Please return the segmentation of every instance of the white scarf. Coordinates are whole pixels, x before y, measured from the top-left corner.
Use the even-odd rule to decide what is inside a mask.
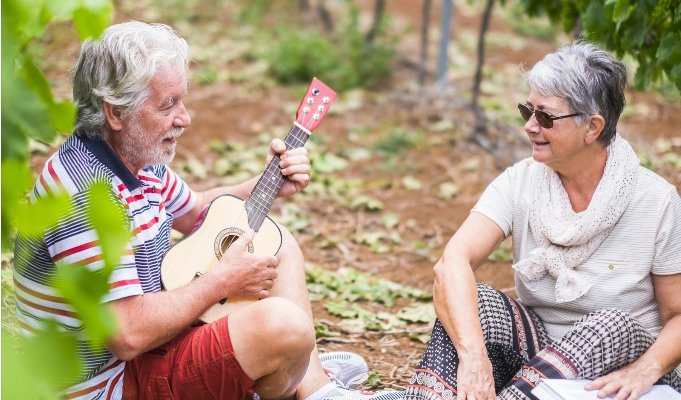
[[[631,200],[639,165],[639,159],[629,143],[617,133],[615,138],[607,148],[607,158],[604,174],[599,183],[586,210],[577,214],[573,211],[568,195],[557,173],[544,164],[536,162],[531,166],[530,177],[531,181],[536,183],[531,190],[531,198],[529,224],[538,247],[530,252],[529,256],[513,265],[526,287],[534,291],[537,284],[547,273],[556,278],[555,297],[558,303],[568,302],[583,296],[595,282],[582,274],[577,270],[604,241],[622,215]]]

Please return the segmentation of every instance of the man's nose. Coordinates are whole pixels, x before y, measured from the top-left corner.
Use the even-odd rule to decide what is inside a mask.
[[[178,116],[175,117],[174,121],[174,125],[180,127],[186,128],[187,127],[191,124],[191,118],[188,113],[185,106],[184,107],[184,103],[182,103],[181,102]]]

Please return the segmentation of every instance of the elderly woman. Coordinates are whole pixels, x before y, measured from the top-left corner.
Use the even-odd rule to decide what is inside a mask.
[[[526,102],[518,105],[532,148],[532,156],[510,167],[490,184],[464,223],[448,243],[442,257],[435,267],[435,306],[438,317],[431,340],[407,390],[405,399],[528,399],[536,398],[530,392],[543,378],[594,379],[585,389],[598,391],[599,398],[611,394],[616,400],[637,399],[655,383],[665,383],[681,390],[681,295],[681,200],[676,188],[654,173],[642,167],[630,144],[615,131],[625,102],[626,66],[592,44],[577,42],[548,55],[524,75],[530,91]],[[475,280],[473,272],[503,239],[513,234],[513,252],[517,301]]]

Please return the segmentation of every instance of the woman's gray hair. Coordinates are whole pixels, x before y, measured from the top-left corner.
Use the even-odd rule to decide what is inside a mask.
[[[167,66],[178,65],[188,71],[188,45],[170,26],[159,24],[151,24],[135,21],[130,21],[111,26],[105,30],[101,38],[97,40],[87,40],[83,43],[78,61],[72,73],[73,89],[73,98],[78,110],[75,131],[87,135],[92,138],[103,138],[105,118],[103,106],[104,101],[116,106],[123,107],[126,115],[134,115],[149,95],[148,89],[151,80],[159,69]]]
[[[529,71],[525,73],[525,80],[529,87],[543,95],[550,95],[566,99],[571,109],[570,113],[581,113],[576,119],[576,124],[581,125],[593,114],[600,114],[605,120],[605,126],[598,139],[603,146],[607,146],[615,137],[618,120],[625,103],[625,92],[627,85],[627,73],[625,65],[603,50],[592,44],[581,41],[577,41],[572,44],[561,48],[554,53],[549,54]]]

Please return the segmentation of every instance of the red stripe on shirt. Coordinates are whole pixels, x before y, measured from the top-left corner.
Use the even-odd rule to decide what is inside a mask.
[[[143,175],[139,174],[141,175],[138,175],[138,178],[141,180],[147,181],[160,184],[162,183],[161,180],[160,180],[156,178],[150,177]]]
[[[67,399],[71,399],[83,396],[97,390],[101,389],[107,385],[108,381],[109,380],[106,380],[101,382],[96,385],[83,389],[79,391],[66,394],[65,397]]]
[[[187,196],[187,198],[183,204],[178,208],[177,207],[176,211],[180,211],[181,210],[188,204],[191,199],[191,196]]]
[[[150,228],[160,221],[159,220],[159,219],[156,215],[152,220],[145,224],[143,224],[137,227],[134,231],[132,235],[133,236],[135,236],[141,232],[146,230]]]
[[[16,297],[19,302],[26,305],[31,307],[37,309],[47,312],[51,314],[55,314],[64,316],[74,318],[75,314],[70,311],[59,309],[38,304],[30,301],[24,298],[17,294]]]
[[[92,242],[85,243],[71,248],[59,253],[52,257],[55,262],[60,260],[66,257],[77,253],[97,246],[97,241],[90,241]]]
[[[110,400],[113,393],[113,390],[110,390],[114,387],[115,387],[119,380],[123,377],[124,371],[121,371],[120,373],[116,375],[112,380],[111,378],[111,384],[107,394],[106,400]]]
[[[139,284],[141,280],[137,279],[131,279],[127,280],[123,280],[112,282],[110,285],[111,288],[116,288],[128,285]]]
[[[174,194],[175,189],[177,185],[178,179],[175,179],[172,186],[167,193],[165,197],[167,198],[165,199],[172,199]]]
[[[38,292],[29,288],[25,286],[15,279],[13,279],[14,285],[22,291],[40,299],[53,302],[61,303],[65,303],[64,299],[60,297],[48,295]]]
[[[125,198],[125,201],[129,204],[135,201],[141,200],[145,198],[144,194],[136,194],[138,195],[130,196]]]
[[[50,159],[47,164],[48,170],[52,178],[58,186],[63,186],[60,180],[53,167],[53,161],[54,160]]]

